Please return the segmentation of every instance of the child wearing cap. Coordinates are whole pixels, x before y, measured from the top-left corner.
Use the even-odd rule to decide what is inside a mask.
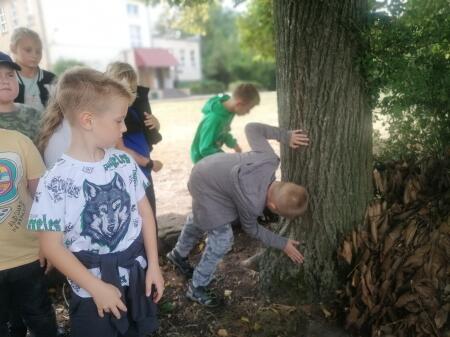
[[[39,113],[31,108],[13,103],[18,91],[18,85],[16,71],[21,68],[7,55],[0,52],[0,304],[0,336],[9,336],[7,322],[11,320],[12,309],[17,310],[19,317],[23,318],[34,337],[56,337],[56,322],[54,313],[44,280],[44,269],[40,260],[37,235],[25,229],[29,212],[38,181],[45,170],[43,163],[38,151],[29,138],[14,130],[5,130],[6,128],[13,129],[22,128],[18,131],[31,131],[27,124],[34,125],[26,118]]]
[[[9,55],[8,55],[0,51],[0,68],[1,72],[0,85],[0,128],[8,129],[17,131],[25,135],[34,141],[39,130],[40,118],[40,112],[32,107],[19,103],[14,102],[19,93],[19,85],[16,72],[22,68],[17,63],[13,62]]]

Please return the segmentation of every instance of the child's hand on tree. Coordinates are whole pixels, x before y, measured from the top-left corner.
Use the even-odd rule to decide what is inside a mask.
[[[163,166],[163,163],[161,161],[157,160],[153,160],[153,165],[152,170],[153,172],[157,172],[161,170]]]
[[[104,313],[112,313],[119,320],[121,316],[119,309],[120,310],[126,313],[127,309],[121,298],[121,294],[119,289],[111,284],[99,280],[99,283],[92,292],[93,299],[97,307],[99,316],[102,318],[104,317]]]
[[[160,124],[158,119],[153,115],[149,114],[146,112],[144,112],[144,114],[145,118],[144,123],[150,130],[153,129],[159,130],[160,128]]]
[[[242,151],[241,146],[240,148],[239,144],[236,144],[234,148],[233,148],[236,153],[241,153]]]
[[[153,302],[158,303],[162,296],[164,291],[164,280],[160,270],[159,266],[151,266],[147,269],[146,276],[146,296],[148,297],[152,296]]]
[[[308,146],[309,144],[309,139],[306,133],[302,130],[293,130],[291,133],[290,141],[289,142],[289,146],[294,149],[298,148],[301,146]]]
[[[285,246],[283,250],[286,255],[295,263],[298,264],[302,264],[304,261],[304,256],[300,253],[296,247],[300,244],[299,242],[291,239],[288,239],[288,241]]]

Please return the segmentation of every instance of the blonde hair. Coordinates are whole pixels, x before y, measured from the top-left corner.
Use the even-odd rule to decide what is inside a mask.
[[[309,195],[306,189],[302,186],[293,183],[287,182],[279,182],[278,188],[275,190],[274,201],[279,214],[287,218],[294,218],[299,216],[303,214],[306,210],[308,206]]]
[[[256,105],[260,103],[260,98],[259,93],[257,89],[253,84],[249,83],[245,83],[238,85],[234,90],[232,94],[233,98],[237,99],[241,99],[244,103],[253,103]]]
[[[11,36],[10,43],[10,48],[13,53],[15,53],[16,48],[19,43],[23,38],[28,37],[33,39],[37,41],[42,45],[42,42],[38,33],[28,28],[24,27],[19,27],[14,30]]]
[[[77,113],[84,111],[89,111],[95,113],[102,113],[108,110],[110,106],[110,101],[113,96],[117,96],[126,99],[130,105],[135,97],[123,84],[113,79],[98,71],[83,67],[75,67],[63,73],[56,83],[56,88],[51,96],[43,118],[41,124],[41,129],[38,138],[37,145],[39,149],[43,154],[51,136],[55,130],[62,122],[63,118],[67,118],[69,122],[73,121]]]
[[[123,62],[113,62],[108,65],[105,74],[116,80],[117,80],[130,87],[131,91],[136,92],[137,88],[137,75],[135,71],[131,65],[127,63]]]

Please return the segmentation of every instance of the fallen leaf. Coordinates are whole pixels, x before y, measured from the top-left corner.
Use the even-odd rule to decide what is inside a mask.
[[[328,318],[332,316],[332,313],[328,310],[322,305],[321,304],[321,309],[324,314],[325,318]]]
[[[261,325],[259,323],[255,322],[254,327],[253,325],[253,330],[256,331],[262,330],[260,329],[262,328]]]
[[[217,335],[221,337],[227,337],[228,335],[228,334],[227,330],[222,328],[223,329],[219,329],[217,332]]]
[[[343,245],[340,254],[346,262],[350,265],[352,260],[352,250],[351,243],[347,240],[343,242]]]

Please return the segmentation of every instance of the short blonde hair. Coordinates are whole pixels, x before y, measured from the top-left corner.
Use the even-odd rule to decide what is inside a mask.
[[[248,83],[244,83],[239,85],[233,90],[232,97],[236,99],[240,99],[245,103],[252,103],[256,105],[260,103],[260,98],[259,93],[257,89],[254,84]]]
[[[274,201],[279,215],[288,218],[295,218],[303,214],[306,210],[308,206],[309,195],[306,189],[302,186],[293,183],[287,182],[280,182],[278,187],[275,192]]]
[[[136,92],[137,88],[137,75],[135,71],[131,65],[127,63],[123,62],[113,62],[108,65],[105,74],[116,80],[117,80],[130,87],[133,92]]]
[[[45,111],[37,144],[42,154],[48,143],[50,137],[58,126],[62,123],[63,118],[67,118],[69,122],[73,121],[77,113],[84,111],[88,111],[94,113],[102,113],[107,111],[110,107],[110,102],[112,97],[120,97],[126,100],[130,104],[134,101],[135,97],[123,84],[113,79],[98,71],[84,67],[74,67],[63,73],[56,83],[56,88],[50,98],[49,103]]]
[[[10,43],[10,48],[12,52],[15,52],[16,48],[19,43],[23,38],[28,37],[33,39],[37,41],[42,45],[42,42],[38,33],[28,28],[24,27],[17,27],[13,32],[11,36]]]

